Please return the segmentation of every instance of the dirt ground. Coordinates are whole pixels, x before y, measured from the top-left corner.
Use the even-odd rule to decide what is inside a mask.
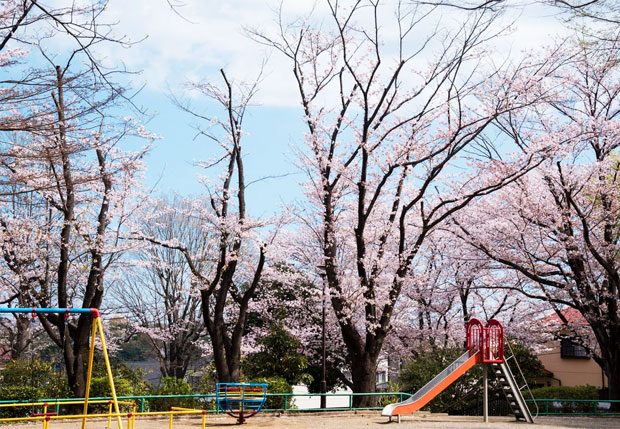
[[[271,415],[256,416],[250,419],[243,425],[243,429],[265,428],[280,429],[340,429],[369,428],[414,429],[435,428],[458,429],[512,429],[516,428],[523,429],[528,426],[524,423],[516,423],[513,418],[492,417],[490,423],[484,424],[479,417],[469,417],[438,415],[431,415],[403,417],[400,425],[395,422],[389,424],[386,418],[373,414],[346,414],[314,415],[302,414],[277,416]],[[615,429],[620,428],[620,418],[590,417],[577,417],[539,417],[536,421],[536,429],[576,428],[595,429]],[[148,419],[144,418],[136,420],[136,429],[168,429],[168,419]],[[207,422],[207,428],[232,428],[236,426],[236,422],[233,418],[221,416],[209,416]],[[200,419],[175,418],[172,429],[200,429]],[[51,421],[49,429],[79,429],[81,425],[79,421]],[[18,429],[41,428],[41,423],[31,424],[2,425],[2,429]],[[107,420],[93,420],[88,422],[87,429],[107,429]],[[118,428],[113,424],[111,429]]]

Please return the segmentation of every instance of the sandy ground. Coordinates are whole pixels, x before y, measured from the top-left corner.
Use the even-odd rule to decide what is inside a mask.
[[[493,417],[489,424],[482,423],[480,417],[469,417],[438,415],[403,417],[400,424],[387,422],[388,419],[372,414],[305,415],[284,415],[279,417],[272,415],[257,416],[250,419],[243,425],[243,429],[263,428],[284,429],[339,429],[362,428],[421,429],[425,428],[484,429],[511,429],[515,428],[524,429],[529,426],[524,423],[516,423],[513,418]],[[620,428],[620,418],[590,417],[577,417],[539,417],[536,421],[536,429],[574,428],[597,429],[605,429]],[[156,420],[143,418],[136,421],[136,429],[168,429],[168,419],[160,419]],[[209,416],[206,427],[222,428],[238,426],[233,418],[221,416]],[[200,429],[200,419],[175,418],[172,429]],[[57,421],[51,421],[49,429],[80,429],[80,423],[76,421],[69,422]],[[104,420],[97,421],[93,420],[88,422],[87,429],[106,429],[108,421]],[[2,425],[2,429],[16,428],[15,429],[41,428],[41,424]],[[116,429],[117,425],[112,424],[112,429]]]

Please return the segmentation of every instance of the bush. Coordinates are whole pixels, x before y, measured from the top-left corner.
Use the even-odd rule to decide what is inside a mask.
[[[267,377],[265,378],[258,378],[251,380],[251,382],[260,383],[268,383],[268,393],[293,393],[293,388],[283,377]],[[294,400],[292,397],[286,398],[282,396],[277,396],[275,397],[268,397],[264,408],[268,409],[285,410],[285,401],[288,409],[294,409]]]
[[[69,395],[69,391],[64,373],[54,369],[52,363],[37,359],[26,359],[22,360],[14,360],[7,362],[5,368],[0,371],[0,400],[29,401],[48,398],[52,398],[65,397]],[[23,408],[15,409],[3,409],[1,415],[5,417],[26,415],[29,412],[37,412],[42,411]]]
[[[111,365],[115,384],[115,388],[118,396],[144,395],[150,392],[149,386],[144,377],[144,371],[141,369],[134,369],[127,365],[116,360],[112,360]],[[101,358],[96,360],[93,369],[93,383],[91,386],[91,396],[101,396],[110,397],[111,393],[107,379],[107,374],[102,356]]]
[[[537,399],[558,399],[558,401],[538,403],[539,408],[545,410],[551,410],[555,412],[571,413],[576,412],[588,412],[592,410],[592,403],[588,402],[570,402],[573,400],[598,400],[599,396],[597,388],[593,386],[585,385],[587,386],[576,386],[572,387],[566,386],[554,386],[544,387],[532,390],[532,395]]]
[[[578,400],[598,400],[599,396],[597,388],[589,385],[577,386],[572,387],[566,386],[552,386],[533,389],[531,394],[538,399],[564,399],[571,400],[569,399]]]
[[[377,406],[384,407],[387,405],[401,401],[400,395],[384,395],[379,397],[378,401]],[[401,386],[399,383],[392,381],[388,381],[386,392],[401,392]],[[406,398],[401,398],[404,399]]]
[[[183,379],[172,377],[165,377],[161,379],[160,386],[152,391],[152,395],[189,395],[193,394],[191,386]],[[201,406],[196,398],[162,398],[160,399],[153,399],[149,400],[149,407],[151,411],[168,411],[172,407],[196,408]]]
[[[92,377],[89,397],[110,397],[112,396],[108,378],[107,376],[105,377]],[[131,381],[125,378],[117,377],[115,375],[114,380],[115,390],[117,396],[129,396],[134,395],[134,386]]]

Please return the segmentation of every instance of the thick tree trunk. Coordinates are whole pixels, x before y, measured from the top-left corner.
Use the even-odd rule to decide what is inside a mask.
[[[610,400],[620,400],[620,341],[613,341],[609,344],[609,348],[606,353],[602,353],[605,355],[605,372],[608,378],[608,392]],[[614,404],[614,410],[616,411],[620,410],[620,404]]]
[[[85,396],[86,378],[86,369],[84,365],[84,356],[79,349],[77,354],[73,354],[73,347],[70,346],[65,348],[64,352],[65,366],[67,373],[67,380],[74,397],[81,398]]]
[[[377,359],[365,354],[351,359],[352,369],[351,376],[352,374],[353,390],[356,393],[374,393],[376,390],[376,377]],[[353,406],[358,408],[371,407],[376,404],[376,397],[359,395],[353,397]]]

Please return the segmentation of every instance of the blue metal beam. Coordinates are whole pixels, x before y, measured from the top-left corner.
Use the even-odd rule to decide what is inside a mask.
[[[0,313],[10,313],[17,314],[15,313],[42,314],[90,314],[92,313],[97,314],[99,313],[98,309],[94,308],[29,308],[25,307],[15,308],[8,308],[0,307]]]

